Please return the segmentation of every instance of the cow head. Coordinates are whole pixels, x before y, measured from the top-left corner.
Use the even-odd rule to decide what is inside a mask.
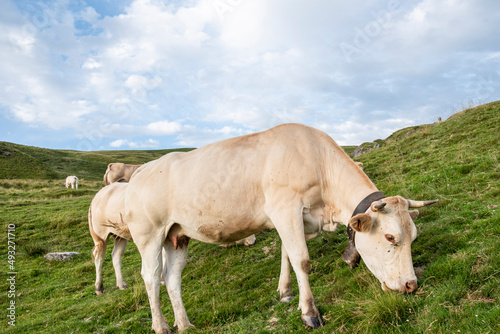
[[[418,234],[413,220],[419,215],[417,210],[409,210],[409,208],[421,207],[432,204],[438,201],[417,201],[407,200],[399,196],[382,199],[372,203],[368,210],[351,218],[350,225],[356,232],[355,237],[355,245],[363,260],[369,269],[381,283],[384,290],[390,289],[404,293],[411,293],[417,289],[417,280],[413,266],[411,252],[411,244]]]

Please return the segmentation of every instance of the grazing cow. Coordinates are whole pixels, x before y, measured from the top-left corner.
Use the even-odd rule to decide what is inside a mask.
[[[108,185],[114,182],[129,182],[132,175],[141,165],[135,165],[120,163],[109,163],[103,179],[105,185]]]
[[[112,259],[116,277],[116,284],[119,289],[123,290],[128,288],[127,284],[124,282],[121,270],[121,262],[128,240],[132,240],[131,236],[124,218],[125,212],[125,195],[128,183],[114,183],[103,188],[96,194],[91,203],[88,216],[89,225],[89,229],[95,245],[92,252],[96,270],[95,292],[99,295],[103,293],[102,266],[106,252],[107,243],[110,236],[114,236],[115,240],[112,255]]]
[[[142,256],[142,272],[151,307],[153,328],[157,334],[171,333],[160,308],[159,290],[162,267],[162,247],[167,257],[167,268],[163,268],[167,289],[174,310],[175,324],[181,332],[191,326],[181,299],[181,274],[185,265],[189,238],[211,243],[223,243],[232,242],[265,229],[276,228],[282,241],[282,266],[278,287],[281,302],[291,301],[290,265],[295,271],[299,288],[299,307],[304,325],[315,328],[323,325],[323,321],[315,304],[308,280],[308,274],[311,267],[306,241],[318,235],[323,229],[333,231],[338,224],[349,225],[355,230],[355,244],[367,266],[380,282],[384,290],[389,289],[409,294],[417,289],[417,281],[411,259],[411,244],[417,233],[413,220],[417,217],[418,211],[408,209],[432,204],[436,201],[412,201],[399,196],[383,198],[377,188],[364,173],[329,136],[318,130],[299,124],[285,124],[266,131],[221,141],[183,154],[172,153],[142,166],[130,181],[126,196],[126,219],[132,236]]]
[[[75,176],[69,176],[66,178],[65,185],[67,189],[68,189],[70,185],[72,189],[78,189],[78,178]]]

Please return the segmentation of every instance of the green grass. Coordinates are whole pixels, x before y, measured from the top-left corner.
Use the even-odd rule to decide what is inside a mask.
[[[500,331],[500,216],[499,212],[500,178],[500,103],[496,102],[461,112],[440,123],[402,129],[381,142],[381,147],[355,159],[364,163],[365,171],[386,195],[400,195],[419,200],[440,199],[437,204],[422,209],[416,222],[419,234],[412,247],[413,261],[418,272],[419,288],[413,296],[382,291],[378,282],[363,263],[352,271],[339,259],[347,243],[343,226],[336,232],[322,234],[308,243],[312,266],[310,281],[317,305],[325,320],[325,327],[316,330],[304,329],[297,308],[297,283],[293,282],[292,289],[296,297],[288,304],[279,303],[277,289],[280,267],[280,241],[275,231],[267,231],[257,235],[257,242],[253,247],[235,246],[227,248],[190,241],[188,262],[183,274],[183,297],[190,320],[196,327],[186,333],[457,333],[495,333]],[[6,172],[5,160],[13,156],[0,156],[0,174],[0,221],[4,229],[0,239],[4,250],[0,255],[4,275],[0,282],[0,290],[8,291],[7,224],[16,224],[16,327],[9,326],[4,315],[0,324],[0,333],[151,333],[151,318],[148,300],[140,273],[140,257],[134,245],[129,243],[123,259],[123,272],[130,289],[121,291],[116,288],[111,259],[112,241],[109,246],[103,270],[105,293],[99,297],[94,294],[95,271],[91,258],[92,241],[88,231],[87,212],[92,197],[102,186],[101,179],[107,163],[113,161],[139,163],[154,156],[158,151],[120,152],[121,157],[113,156],[114,152],[84,152],[41,150],[0,143],[19,150],[13,158],[29,156],[34,165],[28,171],[10,170],[17,179],[8,179]],[[66,190],[60,179],[78,170],[87,172],[78,191]],[[76,251],[81,254],[66,262],[48,262],[43,257],[45,252]],[[173,313],[166,291],[162,288],[162,305],[168,324],[173,325]],[[0,296],[3,313],[10,300],[4,291]],[[74,162],[60,171],[63,156]],[[35,182],[29,178],[42,178]]]

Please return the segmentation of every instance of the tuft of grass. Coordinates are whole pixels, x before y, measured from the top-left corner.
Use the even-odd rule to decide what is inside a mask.
[[[48,249],[45,245],[41,243],[36,241],[35,242],[27,241],[22,247],[27,255],[27,256],[32,257],[41,256],[46,254]]]
[[[400,332],[407,332],[410,322],[413,322],[418,311],[418,303],[410,296],[405,296],[392,292],[382,294],[378,294],[370,299],[362,298],[354,308],[355,319],[358,321],[354,329],[358,332],[362,332],[367,328],[379,327],[381,330],[378,332],[389,332],[393,331]]]

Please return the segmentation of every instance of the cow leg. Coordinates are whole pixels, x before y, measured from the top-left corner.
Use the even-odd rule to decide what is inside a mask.
[[[152,328],[156,334],[168,334],[172,333],[170,329],[166,323],[162,313],[159,296],[160,290],[160,282],[162,270],[162,254],[161,256],[162,241],[147,239],[149,238],[144,238],[144,240],[137,240],[133,238],[141,254],[142,260],[142,273],[148,295],[152,316]]]
[[[289,258],[283,243],[282,242],[281,263],[281,268],[278,288],[277,290],[280,294],[280,302],[289,302],[293,299],[293,295],[291,290],[290,269],[290,263]]]
[[[107,244],[106,240],[100,241],[102,240],[94,240],[95,245],[92,253],[96,270],[95,293],[100,296],[104,291],[102,273],[102,267],[106,252]]]
[[[314,328],[319,327],[323,325],[323,321],[318,310],[315,305],[308,279],[308,274],[310,270],[310,262],[305,238],[302,214],[302,207],[298,205],[294,206],[300,208],[296,212],[290,211],[290,202],[285,203],[278,203],[273,206],[269,215],[279,234],[292,266],[296,274],[299,288],[299,308],[302,312],[301,318],[305,325]]]
[[[127,244],[127,240],[119,237],[115,238],[114,246],[112,254],[112,259],[116,277],[116,284],[119,289],[122,290],[128,289],[128,286],[123,279],[121,267],[123,253],[124,253]]]
[[[181,275],[186,263],[188,249],[188,245],[179,246],[175,249],[174,244],[169,240],[167,240],[164,245],[165,261],[167,264],[167,269],[163,271],[165,283],[174,312],[175,320],[174,326],[178,327],[179,333],[191,327],[194,327],[189,321],[186,311],[183,304],[181,293]]]

